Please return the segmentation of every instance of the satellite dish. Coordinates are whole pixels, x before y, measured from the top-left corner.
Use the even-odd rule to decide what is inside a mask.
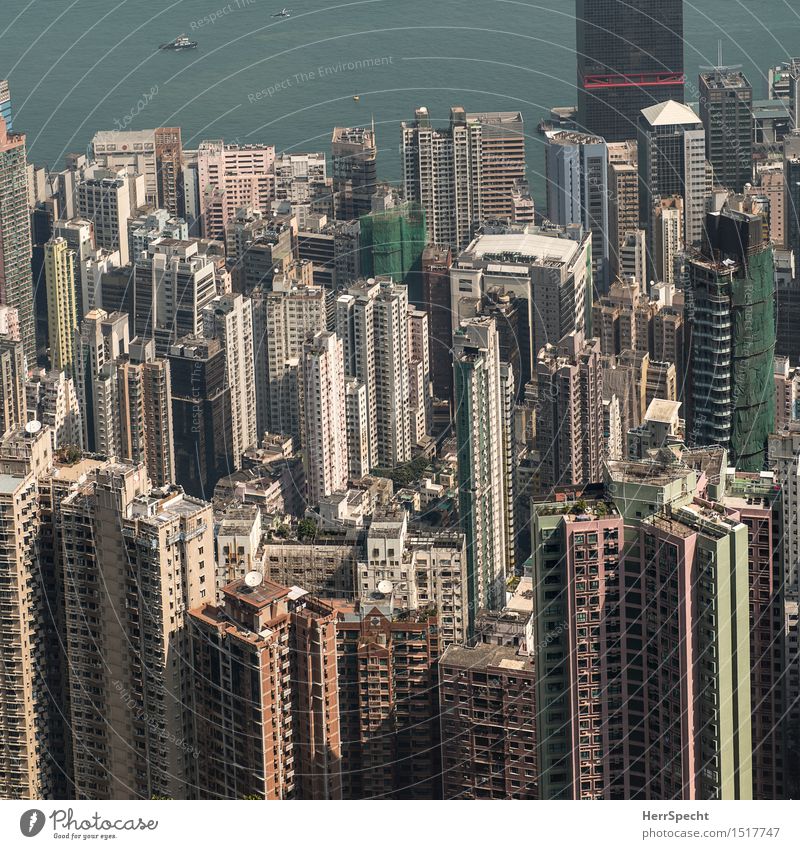
[[[391,593],[393,589],[393,583],[389,580],[381,580],[377,585],[377,589],[379,593],[386,595]]]
[[[250,571],[244,576],[244,581],[247,587],[254,588],[260,586],[263,580],[263,577],[261,573],[257,571]]]
[[[39,421],[35,420],[30,420],[25,426],[25,432],[29,435],[34,435],[40,431],[42,427],[42,425]]]

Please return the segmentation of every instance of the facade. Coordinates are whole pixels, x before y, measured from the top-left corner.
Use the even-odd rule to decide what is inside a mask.
[[[219,295],[203,309],[203,335],[207,338],[218,338],[224,351],[226,382],[230,390],[232,442],[230,450],[234,470],[240,468],[245,450],[257,444],[256,409],[252,308],[250,299],[237,294]]]
[[[753,88],[742,71],[720,67],[711,71],[701,72],[699,78],[699,111],[705,131],[706,143],[706,156],[713,170],[714,184],[735,192],[743,192],[745,184],[753,182]]]
[[[51,367],[57,371],[71,371],[73,365],[74,341],[78,325],[76,306],[76,292],[74,274],[74,255],[64,238],[57,237],[45,244],[45,268],[48,310],[48,331]]]
[[[461,526],[467,540],[469,595],[469,630],[472,634],[478,609],[500,609],[504,602],[506,573],[511,541],[507,539],[507,517],[504,407],[500,368],[498,335],[493,319],[477,318],[464,323],[454,335],[454,355],[455,417],[458,463],[459,511]]]
[[[304,434],[304,455],[309,505],[317,505],[322,498],[336,491],[346,489],[349,471],[347,454],[344,367],[342,342],[336,334],[328,331],[318,331],[302,348],[302,379]]]
[[[297,587],[288,588],[267,580],[252,588],[240,578],[222,589],[222,604],[205,603],[190,610],[193,666],[196,682],[193,738],[198,742],[197,783],[192,796],[203,799],[341,799],[342,781],[336,629],[334,609]]]
[[[579,224],[592,235],[591,249],[593,281],[600,292],[606,292],[610,282],[611,232],[609,213],[609,150],[603,138],[581,133],[560,131],[548,133],[546,147],[546,165],[548,216],[551,222],[563,227],[572,224]]]
[[[31,266],[31,255],[32,251],[30,218],[28,208],[28,185],[26,147],[25,135],[11,133],[4,120],[0,119],[0,195],[3,199],[0,215],[0,303],[17,309],[21,336],[27,361],[33,366],[36,359],[36,337],[34,313],[34,296]]]
[[[578,0],[576,8],[576,44],[578,59],[578,121],[581,128],[610,142],[617,142],[635,138],[638,115],[641,110],[667,99],[683,102],[684,85],[683,36],[683,5],[681,0],[641,0],[634,6],[621,0]]]
[[[453,383],[453,375],[450,361],[452,342],[452,319],[450,311],[450,275],[449,270],[452,263],[452,255],[449,249],[438,245],[430,245],[425,248],[422,258],[422,306],[429,313],[430,361],[434,394],[438,399],[447,400],[452,399]]]
[[[710,213],[707,218],[707,241],[703,254],[689,260],[691,303],[690,418],[691,442],[696,445],[721,445],[729,448],[736,467],[743,471],[760,471],[765,465],[768,437],[775,427],[775,399],[773,377],[773,362],[775,343],[773,258],[769,243],[764,241],[761,216],[725,210],[720,213]]]
[[[372,197],[375,193],[377,180],[377,151],[375,130],[362,127],[334,127],[331,143],[331,154],[334,201],[336,218],[342,220],[350,220],[358,218],[370,212]]]

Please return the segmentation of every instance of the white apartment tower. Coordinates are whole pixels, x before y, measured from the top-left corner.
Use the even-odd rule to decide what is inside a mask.
[[[346,406],[342,342],[334,332],[319,331],[303,347],[304,452],[309,505],[317,505],[323,497],[347,488],[348,472]]]

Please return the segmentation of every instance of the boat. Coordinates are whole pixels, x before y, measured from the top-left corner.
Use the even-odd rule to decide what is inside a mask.
[[[355,95],[354,94],[353,99],[355,102],[359,102],[360,101],[360,97],[359,95]]]
[[[158,48],[162,50],[176,50],[176,51],[188,49],[197,49],[198,43],[189,39],[184,33],[171,42],[162,44]]]

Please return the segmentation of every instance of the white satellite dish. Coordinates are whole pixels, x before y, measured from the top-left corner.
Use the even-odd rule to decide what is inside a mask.
[[[377,585],[377,589],[379,593],[386,595],[391,593],[393,589],[393,583],[389,580],[381,580]]]
[[[249,571],[244,577],[244,581],[247,587],[254,588],[260,586],[263,580],[263,576],[260,572],[256,571]]]
[[[40,431],[42,427],[42,425],[39,421],[35,420],[30,420],[25,426],[25,432],[29,435],[34,435]]]

